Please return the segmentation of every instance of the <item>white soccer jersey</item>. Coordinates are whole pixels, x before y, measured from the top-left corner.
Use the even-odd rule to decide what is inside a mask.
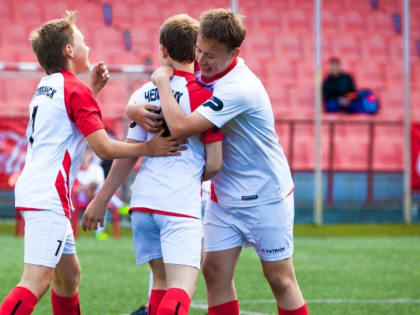
[[[93,162],[91,162],[88,167],[89,168],[83,169],[82,167],[78,173],[77,172],[76,178],[77,182],[82,185],[86,186],[91,184],[94,183],[100,186],[104,183],[104,172],[101,166]]]
[[[197,110],[200,114],[222,130],[224,136],[223,147],[223,168],[212,180],[218,202],[223,206],[236,207],[247,207],[274,202],[282,199],[293,190],[293,182],[286,158],[275,131],[273,114],[270,101],[265,89],[261,82],[245,64],[243,60],[238,57],[225,72],[210,80],[204,80],[197,71],[196,75],[197,79],[202,82],[205,87],[213,91],[213,97],[201,105]]]
[[[99,107],[87,86],[74,75],[66,70],[59,73],[55,73],[42,78],[37,88],[30,104],[30,119],[27,129],[28,146],[24,169],[16,184],[15,191],[15,204],[16,210],[42,210],[47,209],[66,216],[70,218],[73,207],[71,201],[71,189],[76,175],[79,170],[87,142],[84,137],[99,129],[104,128]]]
[[[131,211],[140,211],[201,218],[201,179],[205,164],[205,152],[203,143],[222,140],[220,131],[213,128],[200,135],[188,139],[187,150],[181,152],[181,156],[167,157],[145,157],[140,169],[132,186],[132,194],[130,206]],[[175,71],[171,84],[175,97],[183,111],[187,114],[191,112],[211,96],[211,92],[204,89],[196,82],[194,74],[180,71]],[[151,104],[160,107],[158,88],[150,81],[134,93],[134,102],[138,104]],[[139,126],[132,123],[128,133],[127,138],[139,141],[144,141],[152,139],[155,134],[149,133]]]

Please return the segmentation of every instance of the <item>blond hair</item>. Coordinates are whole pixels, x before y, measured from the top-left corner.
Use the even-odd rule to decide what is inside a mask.
[[[60,72],[66,68],[67,64],[67,59],[63,53],[63,50],[67,44],[73,45],[74,41],[74,30],[73,28],[77,19],[77,11],[65,11],[65,17],[59,19],[55,19],[47,22],[39,28],[32,31],[29,38],[33,50],[37,57],[38,61],[47,74],[50,74]]]

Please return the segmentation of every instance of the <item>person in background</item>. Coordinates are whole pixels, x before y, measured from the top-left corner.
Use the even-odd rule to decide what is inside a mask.
[[[346,112],[350,113],[359,112],[359,100],[353,78],[350,74],[342,71],[340,61],[337,57],[332,57],[329,61],[330,70],[328,75],[324,81],[322,86],[323,98],[326,112]]]

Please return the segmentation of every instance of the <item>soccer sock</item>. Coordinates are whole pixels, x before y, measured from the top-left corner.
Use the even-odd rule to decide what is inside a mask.
[[[238,300],[234,300],[229,302],[211,307],[208,308],[208,315],[227,315],[225,314],[234,315],[239,315],[239,304]]]
[[[0,315],[12,315],[10,314],[19,315],[27,315],[31,314],[35,306],[38,301],[37,297],[28,289],[20,286],[16,286],[3,301],[0,307]]]
[[[187,315],[188,313],[191,302],[191,299],[187,293],[183,290],[179,288],[171,288],[167,290],[167,291],[161,302],[158,310],[156,315]]]
[[[297,309],[293,310],[285,310],[278,307],[278,314],[281,315],[308,315],[308,312],[306,304],[305,304]]]
[[[156,315],[160,304],[165,295],[165,294],[167,291],[166,290],[158,289],[152,289],[151,292],[149,299],[147,310],[147,314],[150,315]]]
[[[56,315],[79,315],[81,314],[80,310],[80,306],[79,295],[78,293],[72,297],[64,297],[57,295],[53,289],[51,291],[51,299],[53,314]]]

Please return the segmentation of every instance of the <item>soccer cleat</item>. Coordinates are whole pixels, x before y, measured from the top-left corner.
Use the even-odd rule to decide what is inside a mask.
[[[107,233],[103,232],[101,233],[97,233],[95,234],[95,238],[98,240],[107,240],[109,237]]]
[[[130,315],[147,315],[147,309],[144,305],[139,308],[140,309],[133,311],[135,312],[130,313]]]
[[[118,212],[121,216],[125,216],[129,214],[129,209],[130,209],[128,204],[126,204],[124,205],[117,210]]]

